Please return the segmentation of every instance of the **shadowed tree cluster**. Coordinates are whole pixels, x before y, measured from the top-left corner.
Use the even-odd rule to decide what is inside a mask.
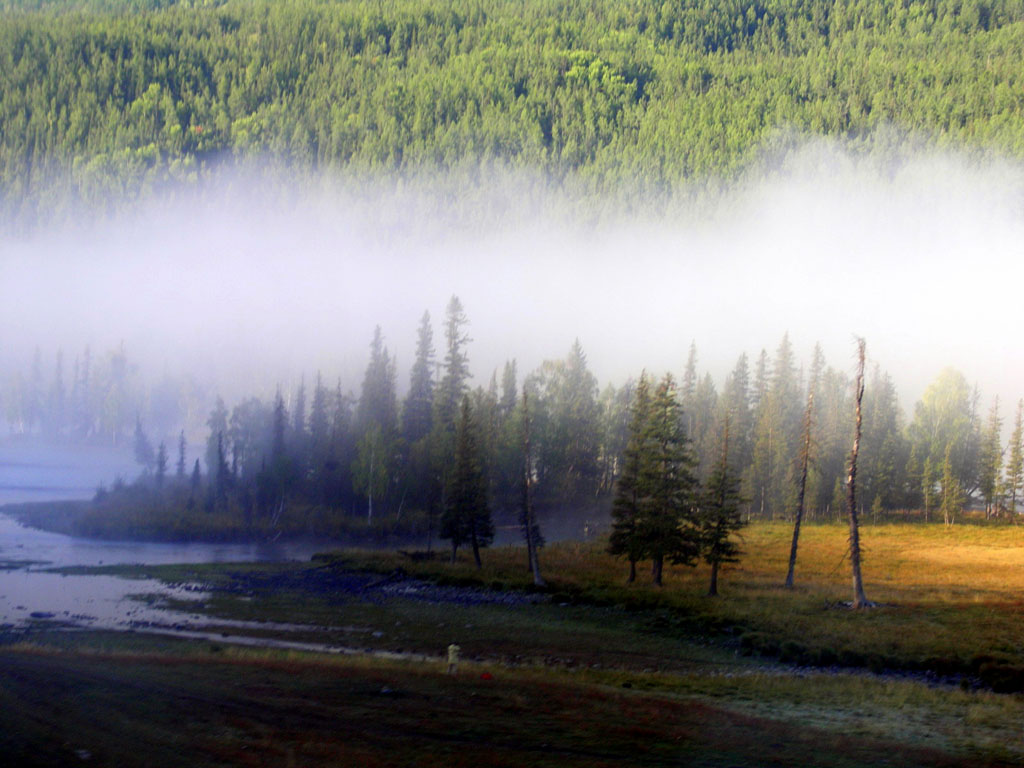
[[[742,354],[719,391],[711,377],[699,371],[696,345],[690,346],[679,386],[671,376],[655,382],[646,376],[601,390],[578,339],[562,359],[546,361],[520,381],[516,361],[509,361],[483,385],[471,386],[469,319],[459,298],[453,297],[445,310],[438,350],[429,313],[421,316],[405,394],[399,397],[398,370],[381,328],[375,328],[358,396],[327,385],[319,374],[290,393],[279,391],[270,403],[249,397],[229,408],[219,398],[208,417],[203,462],[187,463],[184,437],[149,439],[150,429],[142,415],[133,414],[134,449],[152,505],[183,512],[175,530],[212,526],[213,518],[236,535],[267,536],[309,534],[446,541],[455,552],[466,546],[476,555],[497,536],[524,537],[538,582],[536,551],[545,537],[590,535],[610,525],[610,549],[628,560],[633,580],[637,562],[650,561],[657,582],[666,562],[691,564],[703,559],[712,568],[712,593],[720,566],[737,557],[735,531],[752,519],[792,519],[794,534],[788,585],[793,581],[800,524],[805,520],[841,519],[849,516],[849,454],[857,406],[860,428],[854,505],[860,519],[919,511],[920,518],[954,524],[972,504],[990,516],[1016,520],[1024,473],[1021,405],[1007,445],[997,400],[984,420],[978,414],[979,395],[956,370],[943,370],[926,390],[907,423],[891,378],[878,369],[863,376],[863,391],[853,389],[850,375],[828,365],[818,346],[805,370],[785,335],[772,357],[762,350],[752,371]]]

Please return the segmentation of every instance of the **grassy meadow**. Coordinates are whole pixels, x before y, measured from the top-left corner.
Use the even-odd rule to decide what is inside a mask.
[[[603,543],[562,543],[546,547],[541,554],[542,570],[559,600],[655,611],[664,625],[681,631],[733,636],[743,651],[776,656],[794,662],[959,674],[984,672],[997,687],[1014,687],[1024,666],[1024,527],[971,524],[950,526],[901,523],[872,525],[862,527],[863,569],[867,594],[878,606],[866,611],[850,611],[851,587],[845,525],[833,524],[805,525],[802,530],[794,589],[783,589],[792,531],[790,523],[758,523],[743,530],[744,555],[739,563],[723,569],[719,598],[707,598],[708,566],[666,568],[665,586],[652,586],[641,563],[636,584],[626,585],[627,564],[603,553]],[[400,566],[411,573],[450,582],[530,588],[523,551],[509,546],[486,552],[483,570],[477,571],[466,556],[451,566],[446,559],[418,562],[388,553],[342,554],[343,562],[383,570]]]
[[[636,584],[626,585],[627,564],[604,554],[602,543],[561,543],[545,547],[541,560],[549,585],[532,602],[523,550],[508,546],[486,551],[482,570],[462,556],[456,564],[390,552],[349,551],[320,555],[310,563],[119,566],[91,570],[205,585],[206,595],[186,610],[206,616],[206,636],[189,639],[137,632],[65,632],[44,626],[5,635],[0,650],[0,749],[24,765],[54,765],[87,750],[93,763],[116,765],[552,765],[851,766],[884,765],[1020,765],[1024,760],[1024,697],[1019,691],[1024,625],[1019,595],[1024,582],[1024,529],[1007,526],[867,525],[863,530],[866,590],[878,607],[854,612],[843,604],[850,592],[844,528],[834,523],[804,527],[795,590],[782,589],[791,528],[774,523],[753,525],[744,531],[745,557],[722,574],[719,598],[706,598],[708,568],[670,568],[663,588],[652,587],[642,567]],[[243,648],[232,640],[300,640],[345,653]],[[457,676],[445,675],[444,648],[454,640],[464,653]],[[414,593],[386,590],[414,574],[432,583]],[[302,624],[287,631],[271,621]]]

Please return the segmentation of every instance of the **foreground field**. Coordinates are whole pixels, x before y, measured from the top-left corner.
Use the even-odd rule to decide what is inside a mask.
[[[1024,695],[991,690],[1009,686],[1021,662],[1022,531],[1014,528],[882,526],[865,529],[867,591],[880,607],[856,613],[840,604],[847,596],[843,528],[812,525],[805,534],[796,591],[781,590],[789,527],[761,524],[746,531],[744,561],[724,574],[722,598],[706,598],[705,572],[673,568],[663,589],[624,583],[625,567],[602,553],[599,544],[562,544],[546,548],[542,562],[552,586],[538,594],[510,589],[528,582],[521,549],[488,551],[485,568],[385,553],[344,552],[307,563],[102,568],[204,586],[205,595],[187,610],[205,616],[193,626],[138,627],[134,633],[67,632],[43,623],[27,632],[9,632],[0,653],[0,749],[22,765],[63,765],[83,749],[97,765],[705,765],[709,766],[1018,765],[1024,762]],[[444,675],[443,651],[453,640],[463,648],[463,662],[456,677]],[[307,643],[321,652],[282,651],[287,644]],[[277,645],[264,649],[238,648],[238,642]]]
[[[1024,527],[970,525],[952,526],[909,524],[866,525],[862,530],[866,591],[877,607],[860,613],[847,609],[851,594],[845,527],[833,524],[804,526],[793,591],[782,589],[792,528],[786,523],[767,523],[744,529],[742,562],[723,572],[720,598],[707,598],[707,568],[671,568],[661,590],[647,583],[642,569],[636,585],[625,585],[626,564],[603,553],[603,544],[559,544],[542,552],[543,571],[562,601],[660,611],[662,622],[682,632],[732,635],[745,650],[799,663],[984,676],[996,689],[1019,690],[1024,686]],[[450,582],[529,587],[521,551],[508,547],[487,553],[484,570],[477,572],[467,560],[453,566],[443,561],[414,562],[389,553],[342,554],[341,561],[386,571],[399,566],[415,574]]]
[[[0,693],[0,744],[7,759],[22,766],[72,764],[171,766],[263,765],[456,766],[598,766],[639,765],[761,766],[974,765],[991,761],[977,753],[969,757],[946,748],[924,746],[868,735],[852,721],[844,728],[810,726],[741,712],[689,696],[659,691],[631,690],[550,673],[498,671],[484,676],[474,667],[450,678],[437,667],[363,660],[284,657],[276,654],[183,652],[155,646],[130,653],[64,653],[31,649],[0,652],[6,679]]]

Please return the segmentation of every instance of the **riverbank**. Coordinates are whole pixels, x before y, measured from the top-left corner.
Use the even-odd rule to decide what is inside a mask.
[[[1017,765],[1024,759],[1019,733],[1024,698],[912,678],[781,664],[664,622],[664,609],[564,602],[565,592],[537,593],[428,582],[401,572],[377,573],[342,564],[337,557],[305,563],[109,566],[90,571],[153,580],[202,593],[200,602],[188,601],[203,631],[198,636],[187,626],[139,627],[129,632],[72,632],[44,621],[4,639],[0,656],[5,675],[0,702],[0,747],[24,765],[64,765],[84,751],[99,765],[365,765],[588,766],[684,764],[714,766]],[[454,641],[463,649],[457,676],[446,676],[445,649]],[[252,647],[260,643],[294,643],[294,649]]]
[[[1022,531],[1010,527],[866,526],[865,583],[878,608],[855,612],[842,604],[849,586],[841,566],[844,537],[841,525],[805,527],[796,590],[780,588],[788,548],[788,525],[759,524],[746,529],[743,561],[721,573],[720,598],[706,598],[706,569],[669,568],[663,589],[650,585],[642,568],[638,584],[625,584],[625,563],[605,555],[600,545],[566,542],[545,547],[541,561],[548,587],[533,589],[521,547],[499,547],[486,552],[484,569],[476,570],[467,554],[454,564],[435,554],[348,550],[322,554],[306,561],[69,567],[47,575],[60,579],[119,578],[157,617],[129,621],[124,632],[76,631],[56,616],[1,633],[0,663],[25,675],[8,692],[23,684],[51,692],[62,715],[47,718],[41,707],[5,712],[0,732],[21,734],[12,754],[28,749],[25,733],[110,756],[139,738],[114,710],[115,696],[155,698],[147,738],[188,755],[195,765],[261,763],[403,765],[418,763],[496,765],[668,764],[677,761],[707,765],[1018,765],[1024,762],[1024,694],[1009,693],[1022,649]],[[201,729],[180,734],[180,710],[188,700],[211,729],[237,720],[238,699],[253,690],[252,720],[239,731],[229,756],[207,752]],[[339,743],[333,721],[317,718],[316,712],[350,718],[373,717],[392,735]],[[445,649],[454,642],[463,650],[458,683],[445,677]],[[80,677],[110,691],[110,702],[72,695]],[[474,734],[471,746],[446,738],[436,715]],[[108,741],[88,731],[86,708],[94,708]],[[276,725],[276,712],[295,706],[299,726]],[[311,686],[311,698],[283,679],[335,681]],[[379,692],[371,710],[348,686]],[[710,734],[685,713],[698,711],[710,719]],[[137,677],[104,669],[108,666],[136,665]],[[648,752],[627,750],[628,739],[653,745]],[[150,593],[155,579],[171,591]],[[397,710],[390,707],[392,691],[402,698]]]
[[[563,542],[547,546],[540,557],[548,582],[542,593],[557,603],[615,608],[648,615],[652,627],[691,637],[704,637],[744,654],[814,667],[897,672],[985,685],[999,692],[1024,691],[1024,605],[1018,597],[1024,589],[1024,528],[1001,525],[946,526],[902,523],[863,526],[866,590],[877,606],[867,611],[850,611],[848,577],[844,563],[847,530],[839,524],[805,525],[794,590],[781,588],[789,551],[790,525],[783,523],[756,523],[745,530],[741,562],[722,570],[719,599],[706,598],[706,568],[668,568],[663,590],[650,585],[643,572],[635,585],[624,584],[626,564],[605,554],[602,543]],[[472,587],[499,593],[534,590],[519,547],[497,547],[485,553],[484,568],[476,570],[466,557],[451,565],[440,552],[429,558],[388,550],[349,550],[322,556],[318,573],[301,587],[319,590],[318,578],[330,585],[333,572],[372,571],[384,575],[400,572],[443,586]],[[182,573],[160,576],[173,581],[202,580],[216,570],[197,568],[188,577]],[[287,595],[293,585],[269,582],[252,588]],[[295,606],[287,602],[273,620],[290,623]],[[234,589],[250,589],[236,582]]]
[[[707,598],[707,568],[669,568],[663,589],[652,586],[642,569],[636,585],[625,584],[627,564],[605,554],[600,543],[567,543],[548,547],[541,557],[551,596],[558,602],[616,607],[648,615],[658,627],[689,636],[704,636],[736,648],[737,652],[815,667],[837,667],[923,674],[937,679],[965,678],[1007,693],[1024,690],[1024,544],[1024,530],[1014,526],[871,525],[863,527],[865,588],[877,607],[862,611],[851,611],[848,565],[844,563],[847,529],[837,524],[804,526],[794,589],[783,588],[792,530],[787,523],[757,523],[744,530],[742,561],[722,571],[719,598]],[[521,551],[504,547],[488,553],[481,571],[464,559],[454,566],[442,560],[418,560],[387,552],[342,553],[337,556],[342,565],[388,572],[399,567],[418,577],[448,583],[504,588],[532,589]]]
[[[345,515],[337,511],[311,505],[290,506],[288,515],[278,519],[262,517],[247,520],[239,511],[213,511],[188,504],[187,497],[179,491],[161,495],[146,487],[125,487],[114,493],[100,494],[97,499],[14,503],[0,506],[0,514],[7,515],[27,526],[50,532],[79,537],[115,541],[123,540],[178,543],[247,544],[283,541],[307,541],[315,538],[328,546],[342,542],[348,546],[389,547],[415,545],[425,539],[425,523],[421,518],[407,515],[405,519],[379,518],[371,522],[360,516]]]

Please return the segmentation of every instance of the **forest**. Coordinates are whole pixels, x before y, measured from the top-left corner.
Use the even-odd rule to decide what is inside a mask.
[[[987,392],[990,371],[1020,377],[1013,356],[1024,143],[1024,0],[0,0],[0,327],[0,434],[12,503],[0,509],[0,753],[18,765],[624,765],[1021,766],[1024,411],[1013,384]],[[88,453],[135,457],[131,474],[62,488],[72,500],[23,501]]]
[[[454,493],[469,494],[482,514],[481,543],[497,534],[519,538],[525,486],[540,537],[589,537],[609,532],[617,495],[630,471],[631,442],[645,404],[661,398],[678,446],[679,484],[694,500],[718,482],[742,521],[792,519],[801,494],[809,520],[836,520],[845,515],[846,473],[854,426],[852,371],[829,365],[818,345],[805,365],[785,335],[771,354],[764,349],[752,360],[743,352],[723,383],[700,370],[698,351],[692,344],[677,379],[640,371],[626,382],[599,384],[578,341],[561,357],[522,375],[513,359],[489,377],[472,374],[469,352],[469,318],[459,298],[451,297],[436,341],[432,317],[426,311],[416,332],[416,355],[403,384],[379,326],[370,342],[368,362],[357,394],[316,375],[267,402],[253,395],[230,405],[217,397],[210,412],[197,412],[212,399],[169,378],[147,389],[137,380],[120,349],[90,377],[89,357],[75,363],[70,387],[65,387],[59,356],[52,381],[46,382],[37,359],[21,387],[4,391],[10,432],[64,441],[117,440],[134,450],[140,477],[101,488],[77,531],[94,535],[216,539],[310,535],[360,538],[369,542],[450,538],[449,510]],[[866,376],[858,480],[860,514],[879,520],[891,518],[958,523],[966,512],[992,520],[1015,521],[1024,482],[1024,426],[1020,402],[1005,414],[997,398],[986,404],[962,373],[950,367],[939,372],[907,416],[892,378],[876,366]],[[189,412],[204,423],[201,438],[186,432]]]
[[[492,167],[526,168],[576,193],[613,195],[625,205],[644,205],[654,196],[736,179],[760,156],[786,150],[807,134],[837,138],[856,151],[893,150],[919,142],[1017,158],[1024,156],[1024,61],[1024,2],[1017,0],[753,0],[656,2],[652,0],[522,1],[504,0],[254,1],[38,0],[0,3],[0,213],[6,224],[25,229],[62,219],[83,204],[91,211],[116,210],[143,194],[198,185],[218,167],[255,162],[302,172],[365,174],[478,173]]]
[[[1012,158],[1024,156],[1022,66],[1024,3],[1019,0],[906,2],[791,0],[655,3],[648,0],[528,3],[499,0],[436,2],[40,0],[0,3],[0,220],[17,228],[51,225],[80,205],[112,212],[147,194],[200,186],[221,167],[256,163],[293,172],[362,178],[450,173],[473,179],[494,168],[527,168],[569,191],[645,205],[654,196],[737,180],[759,156],[795,145],[807,134],[838,138],[853,151],[899,150],[920,142]],[[137,505],[155,513],[135,526],[158,536],[350,533],[354,526],[440,535],[458,444],[471,451],[497,531],[516,526],[525,476],[542,529],[555,538],[608,522],[641,386],[670,386],[677,401],[695,487],[708,483],[721,456],[736,474],[744,519],[788,517],[796,506],[800,458],[806,458],[805,502],[811,517],[832,518],[842,509],[844,468],[850,441],[850,373],[827,364],[819,348],[804,364],[784,337],[772,354],[741,355],[724,382],[699,371],[694,347],[676,383],[634,372],[632,380],[599,386],[578,341],[563,358],[522,373],[513,359],[484,386],[471,387],[461,304],[449,306],[437,351],[429,315],[424,317],[407,386],[399,386],[395,361],[378,331],[359,393],[315,375],[269,401],[252,396],[227,405],[185,376],[143,385],[124,348],[57,359],[51,376],[37,353],[29,371],[9,371],[2,399],[11,434],[134,446],[144,480],[102,490],[108,508],[128,493],[157,494]],[[892,377],[878,369],[869,372],[865,398],[860,505],[875,516],[913,509],[951,523],[965,506],[978,505],[986,516],[1013,517],[1021,487],[1021,416],[988,404],[957,370],[941,371],[910,414],[903,414]],[[1014,419],[1008,446],[1002,440],[1005,419]]]

